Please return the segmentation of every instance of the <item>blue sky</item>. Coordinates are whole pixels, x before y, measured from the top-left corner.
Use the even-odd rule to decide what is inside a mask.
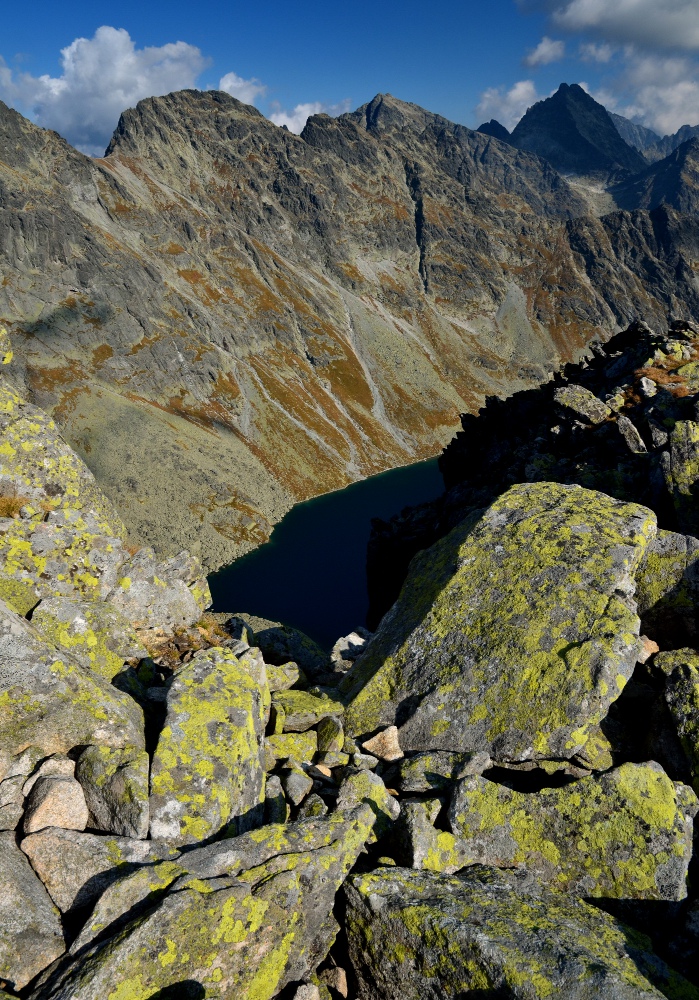
[[[322,109],[334,114],[361,105],[379,92],[389,92],[472,127],[494,116],[511,128],[530,104],[552,92],[560,82],[582,82],[607,106],[655,128],[661,134],[699,121],[699,0],[434,0],[430,5],[414,0],[330,4],[316,0],[250,3],[132,2],[113,4],[35,0],[29,8],[15,3],[4,10],[0,50],[0,98],[42,125],[54,128],[85,152],[100,155],[123,109],[141,98],[187,86],[220,87],[258,107],[273,120],[299,131],[308,113]]]

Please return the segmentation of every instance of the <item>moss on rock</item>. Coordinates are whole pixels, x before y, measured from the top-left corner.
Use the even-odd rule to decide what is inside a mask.
[[[465,778],[456,788],[449,812],[450,827],[472,862],[508,867],[524,865],[554,887],[589,897],[680,900],[686,896],[686,874],[692,851],[692,818],[699,804],[690,787],[672,782],[659,765],[652,762],[645,764],[626,764],[605,774],[590,776],[559,788],[547,788],[538,793],[522,793],[479,777]]]
[[[587,742],[587,727],[599,723],[630,677],[639,651],[639,621],[632,598],[634,573],[657,528],[654,514],[646,508],[575,486],[539,483],[512,487],[481,516],[464,522],[433,547],[415,556],[401,594],[340,691],[349,699],[345,727],[353,735],[370,732],[383,724],[400,724],[400,745],[405,750],[488,751],[496,761],[574,756]]]

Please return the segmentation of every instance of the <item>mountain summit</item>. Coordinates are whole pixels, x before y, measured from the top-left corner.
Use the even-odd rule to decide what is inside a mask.
[[[545,158],[559,171],[569,174],[587,175],[592,174],[637,173],[648,165],[640,152],[623,140],[606,109],[576,84],[570,85],[563,83],[554,95],[531,106],[514,130],[509,141],[518,148],[535,153]]]

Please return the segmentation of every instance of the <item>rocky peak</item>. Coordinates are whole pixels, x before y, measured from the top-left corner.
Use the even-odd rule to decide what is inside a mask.
[[[505,142],[510,142],[511,134],[501,123],[494,119],[489,120],[491,121],[482,124],[478,127],[477,132],[491,136]]]
[[[401,101],[390,94],[378,94],[368,103],[342,117],[352,119],[372,133],[388,132],[408,128],[419,133],[432,125],[451,126],[451,122],[444,118],[428,111],[413,103]]]
[[[513,131],[511,141],[518,148],[528,150],[546,158],[560,171],[579,175],[600,174],[607,175],[622,172],[634,173],[644,169],[646,162],[640,153],[625,142],[615,127],[606,109],[576,84],[570,85],[563,83],[555,94],[530,108]]]
[[[619,207],[627,209],[652,208],[665,203],[684,213],[695,214],[699,209],[699,134],[683,143],[662,160],[649,167],[640,175],[615,186],[611,191]]]

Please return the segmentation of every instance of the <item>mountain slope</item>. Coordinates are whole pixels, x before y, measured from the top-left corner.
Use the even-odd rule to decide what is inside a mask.
[[[682,144],[664,159],[654,164],[640,175],[613,188],[612,193],[619,207],[631,209],[638,208],[652,209],[664,203],[683,213],[699,215],[699,136]]]
[[[638,150],[643,153],[649,148],[661,141],[661,137],[652,130],[615,113],[608,112],[611,119],[615,127],[624,141]]]
[[[605,108],[597,102],[578,85],[561,84],[559,90],[551,97],[537,103],[529,109],[513,131],[510,140],[517,148],[529,151],[546,158],[560,172],[580,175],[607,174],[622,171],[635,173],[647,166],[643,156],[622,138]]]
[[[184,547],[200,551],[208,567],[218,566],[268,537],[272,525],[294,502],[380,470],[433,454],[450,438],[461,411],[473,411],[487,394],[505,394],[539,381],[563,360],[573,357],[600,328],[609,332],[643,312],[651,321],[671,310],[679,319],[699,309],[692,269],[699,257],[697,226],[670,211],[589,218],[584,202],[547,162],[386,95],[337,120],[319,114],[296,137],[224,93],[185,91],[144,101],[123,115],[105,158],[92,161],[8,109],[0,106],[0,325],[8,326],[17,358],[17,380],[53,416],[117,505],[133,535],[166,553]]]
[[[667,156],[684,143],[699,135],[699,125],[693,126],[683,125],[676,133],[659,138],[657,142],[648,148],[647,155],[654,160],[658,160]]]

